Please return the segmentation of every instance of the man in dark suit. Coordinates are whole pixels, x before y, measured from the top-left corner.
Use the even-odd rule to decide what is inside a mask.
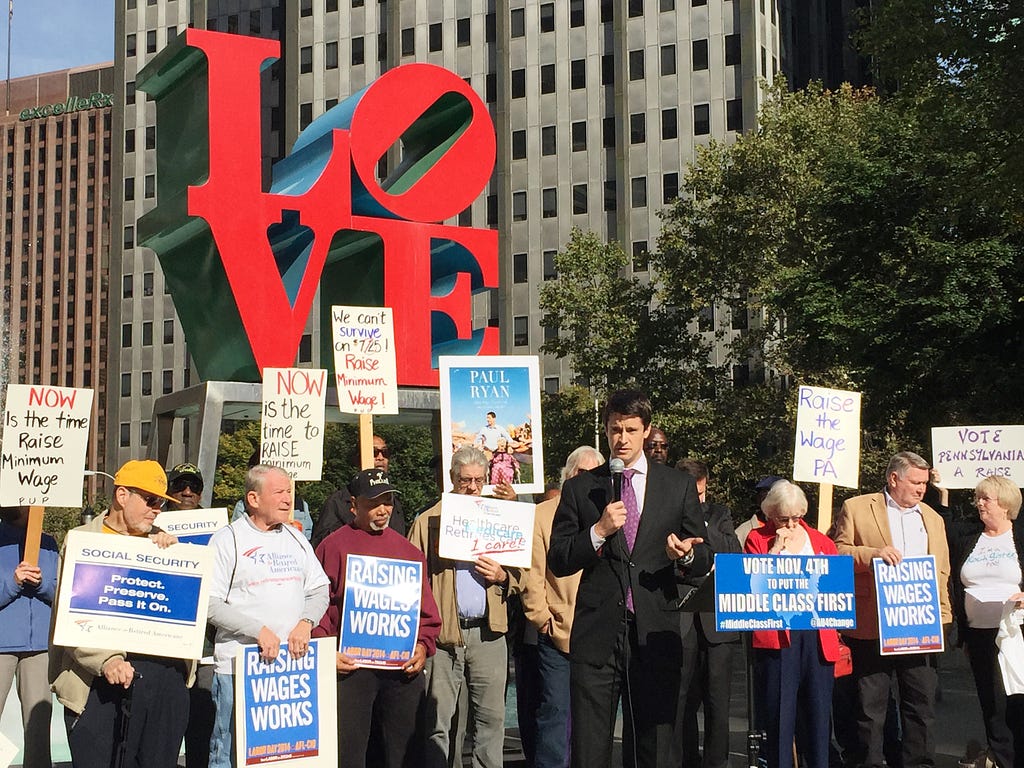
[[[681,627],[686,649],[695,646],[696,652],[687,655],[688,665],[684,666],[680,705],[681,714],[677,745],[682,755],[680,763],[683,768],[729,768],[729,706],[734,650],[741,638],[738,632],[719,632],[716,628],[714,611],[691,612],[683,610]],[[707,529],[706,541],[715,553],[741,553],[729,508],[707,499],[708,466],[692,457],[678,461],[676,467],[691,476],[695,481],[702,513]],[[697,712],[703,706],[704,712],[703,758],[698,737]],[[707,577],[687,578],[685,589],[697,589]],[[688,625],[692,620],[692,632],[687,635]]]
[[[651,405],[641,392],[630,390],[613,393],[605,406],[604,420],[611,460],[618,459],[626,466],[621,478],[621,497],[614,492],[609,464],[580,474],[565,484],[554,519],[548,563],[555,576],[565,576],[582,571],[570,641],[570,673],[572,724],[572,767],[601,768],[610,766],[616,711],[621,693],[623,704],[623,764],[640,768],[660,768],[671,765],[683,650],[677,608],[682,577],[706,575],[711,565],[711,550],[702,542],[705,531],[693,478],[672,468],[648,462],[642,449],[650,431]]]

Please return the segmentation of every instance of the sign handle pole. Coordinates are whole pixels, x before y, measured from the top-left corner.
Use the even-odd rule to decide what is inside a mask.
[[[829,483],[820,483],[819,488],[818,519],[817,529],[821,532],[826,534],[831,527],[832,521],[832,507],[833,485]]]
[[[374,467],[373,452],[373,418],[372,414],[359,414],[359,421],[360,461],[360,467],[365,469]]]
[[[45,509],[41,506],[30,506],[26,531],[24,555],[23,560],[33,566],[38,566],[43,522]]]

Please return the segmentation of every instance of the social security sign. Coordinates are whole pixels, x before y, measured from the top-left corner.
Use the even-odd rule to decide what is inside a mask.
[[[418,634],[422,589],[422,564],[418,562],[372,556],[349,554],[347,560],[339,649],[359,666],[376,667],[401,666],[412,658]]]
[[[856,627],[852,557],[833,555],[779,555],[715,554],[715,580],[716,628],[721,631],[836,629],[850,629]]]
[[[173,510],[161,512],[154,521],[154,527],[166,532],[178,538],[179,542],[203,545],[208,544],[210,539],[215,532],[228,524],[228,517],[226,508],[211,508],[213,509]]]
[[[940,652],[944,651],[944,634],[942,630],[937,575],[934,556],[904,557],[898,565],[888,565],[879,557],[872,560],[876,585],[879,622],[879,645],[881,654]]]
[[[336,681],[333,637],[311,641],[307,654],[293,659],[284,643],[276,659],[269,663],[262,659],[257,645],[242,646],[236,659],[236,700],[244,704],[235,708],[237,743],[237,765],[250,765],[286,761],[291,765],[336,765]]]

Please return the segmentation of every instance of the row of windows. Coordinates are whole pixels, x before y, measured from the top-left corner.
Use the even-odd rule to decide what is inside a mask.
[[[140,384],[140,395],[149,396],[153,394],[153,373],[149,371],[144,371],[139,374]],[[120,391],[121,397],[128,397],[132,396],[133,372],[121,373],[121,384]],[[174,381],[173,370],[165,368],[162,372],[162,394],[169,394],[173,392]],[[186,383],[188,378],[188,370],[186,367],[185,372]]]
[[[55,139],[64,139],[64,120],[59,118],[55,120],[36,121],[37,140],[46,141],[49,137],[49,132],[52,127]],[[7,132],[8,166],[13,165],[13,156],[11,152],[15,142],[15,130],[11,127]],[[77,138],[79,134],[79,122],[74,114],[64,115],[69,121],[71,138]],[[33,125],[26,125],[23,130],[24,144],[30,144],[32,140]],[[89,135],[96,134],[96,115],[89,115],[87,121]],[[111,123],[111,117],[109,111],[103,114],[103,127],[105,131],[109,131]]]
[[[152,346],[153,342],[153,321],[146,321],[141,324],[142,328],[141,341],[142,346]],[[122,324],[121,341],[121,347],[126,348],[131,347],[133,340],[133,324],[129,323]],[[163,344],[174,344],[174,321],[170,319],[163,321]]]
[[[648,206],[648,197],[647,176],[630,178],[630,208],[643,208]],[[571,191],[572,215],[588,214],[589,209],[589,186],[586,182],[572,185]],[[541,209],[543,218],[558,217],[558,190],[554,187],[541,189]],[[679,185],[677,173],[665,173],[662,179],[662,203],[669,204],[678,197]],[[512,221],[523,221],[527,220],[527,191],[514,191],[512,197]],[[603,211],[613,211],[617,209],[617,200],[616,181],[604,181],[603,194]]]

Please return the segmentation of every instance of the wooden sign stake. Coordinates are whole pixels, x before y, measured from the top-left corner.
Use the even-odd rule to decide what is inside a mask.
[[[360,461],[360,467],[364,469],[372,468],[374,466],[373,445],[373,418],[372,414],[359,414],[359,421]]]
[[[32,566],[38,566],[42,531],[45,509],[41,506],[30,506],[26,530],[25,547],[23,560]]]
[[[826,534],[831,527],[832,521],[832,507],[833,485],[829,483],[820,483],[819,488],[818,521],[817,526],[819,531]]]

